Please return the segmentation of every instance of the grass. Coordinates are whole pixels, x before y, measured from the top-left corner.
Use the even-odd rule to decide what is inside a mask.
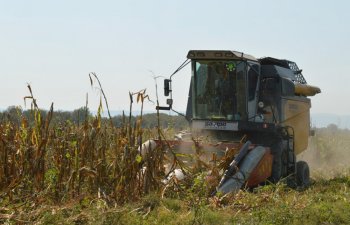
[[[13,219],[3,219],[3,223],[14,224],[20,222],[34,222],[38,224],[292,224],[350,224],[350,177],[345,176],[327,180],[315,180],[309,189],[302,191],[293,190],[282,184],[264,186],[256,189],[252,192],[246,191],[241,191],[235,195],[229,196],[216,203],[215,199],[202,199],[201,204],[193,204],[189,195],[184,199],[168,198],[161,198],[157,193],[149,194],[139,201],[121,206],[117,205],[108,205],[105,200],[86,196],[82,199],[69,201],[62,205],[52,204],[21,206],[14,204],[10,205],[7,209],[1,208],[2,213],[14,214]]]

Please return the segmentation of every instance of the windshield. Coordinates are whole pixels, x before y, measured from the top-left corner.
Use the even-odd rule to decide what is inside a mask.
[[[213,119],[240,120],[246,118],[246,75],[246,63],[243,61],[226,61],[205,60],[201,61],[194,61],[192,65],[192,82],[193,86],[192,93],[194,119]]]

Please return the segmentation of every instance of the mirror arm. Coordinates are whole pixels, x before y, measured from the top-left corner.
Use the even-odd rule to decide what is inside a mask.
[[[170,94],[170,99],[167,99],[167,103],[168,105],[167,107],[163,106],[156,106],[156,110],[171,110],[172,108],[173,101],[172,96],[172,86],[171,88],[172,77],[183,68],[190,63],[190,59],[186,59],[177,70],[172,73],[169,79],[164,79],[164,94],[165,96],[169,96]]]

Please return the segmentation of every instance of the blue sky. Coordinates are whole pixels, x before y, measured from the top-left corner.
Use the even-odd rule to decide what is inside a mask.
[[[8,1],[0,0],[0,75],[2,82],[0,90],[0,109],[14,104],[24,106],[22,98],[28,94],[26,83],[31,84],[40,107],[48,109],[52,101],[56,109],[72,110],[84,105],[87,92],[89,96],[89,107],[96,110],[99,100],[99,91],[90,87],[88,72],[96,72],[99,76],[109,101],[110,108],[114,110],[128,109],[129,105],[128,91],[134,92],[146,87],[151,99],[155,100],[155,89],[152,74],[168,77],[185,59],[189,49],[217,49],[238,50],[258,57],[269,56],[289,59],[297,62],[309,84],[319,86],[323,93],[312,98],[312,113],[350,114],[350,105],[346,99],[350,94],[349,85],[350,81],[348,65],[350,48],[349,1],[256,1],[182,1],[153,0],[145,1],[110,1],[66,0],[56,1],[42,0],[22,1],[14,0]],[[190,74],[189,67],[174,77],[173,87],[175,108],[183,111],[186,105]],[[154,105],[146,103],[145,110],[154,110]],[[162,80],[158,80],[160,92],[162,94]],[[165,98],[160,98],[161,103],[165,103]]]

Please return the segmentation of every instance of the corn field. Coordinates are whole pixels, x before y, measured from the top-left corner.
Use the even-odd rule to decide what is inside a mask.
[[[62,203],[86,196],[95,196],[111,204],[122,204],[136,201],[150,193],[156,193],[171,196],[178,195],[182,185],[189,189],[195,181],[196,176],[205,177],[201,172],[211,172],[206,174],[212,177],[210,188],[204,189],[205,195],[211,192],[220,179],[219,170],[224,168],[233,158],[236,148],[230,150],[222,160],[217,162],[213,154],[214,164],[209,165],[200,159],[202,152],[197,142],[193,140],[192,154],[175,153],[159,126],[152,130],[142,128],[143,106],[144,102],[148,97],[144,90],[134,93],[130,93],[130,113],[132,109],[135,95],[136,101],[141,107],[141,113],[136,122],[132,123],[131,118],[131,113],[127,116],[123,115],[123,121],[120,127],[113,126],[110,115],[108,120],[102,118],[102,96],[96,117],[91,118],[87,114],[88,109],[86,105],[86,115],[81,115],[85,119],[83,123],[72,123],[70,120],[58,123],[51,123],[54,114],[53,103],[48,113],[42,113],[37,104],[29,85],[30,95],[24,98],[31,101],[31,113],[29,117],[18,111],[19,121],[3,120],[0,126],[0,186],[2,203],[43,202]],[[176,167],[188,172],[186,180],[179,184],[176,180],[171,180],[165,185],[164,180]],[[159,145],[154,150],[141,154],[140,148],[145,140],[154,138],[160,140]],[[185,165],[180,158],[192,161],[193,166]],[[203,192],[203,182],[197,191]]]
[[[20,125],[10,121],[1,122],[0,127],[0,201],[23,202],[27,200],[61,202],[84,195],[94,195],[119,204],[137,200],[149,192],[160,188],[161,180],[164,176],[163,158],[163,150],[159,147],[143,156],[139,153],[138,148],[141,144],[144,132],[141,127],[142,113],[136,123],[131,124],[130,119],[124,116],[122,126],[118,128],[109,123],[103,123],[101,117],[102,104],[101,103],[97,115],[91,120],[86,115],[84,123],[78,125],[67,121],[54,125],[50,123],[54,113],[52,104],[50,111],[44,116],[39,109],[29,85],[30,95],[24,98],[31,101],[32,124],[24,115],[19,115],[21,119]],[[143,106],[143,102],[146,96],[144,91],[136,93],[138,102]],[[131,101],[134,94],[130,94]]]

